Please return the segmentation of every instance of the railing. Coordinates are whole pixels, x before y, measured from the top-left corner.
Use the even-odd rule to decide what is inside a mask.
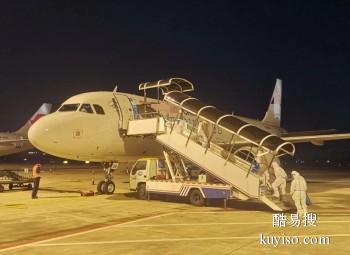
[[[153,111],[155,112],[147,112],[134,114],[134,119],[146,119],[160,117],[160,116],[159,112]]]
[[[232,137],[230,141],[231,147],[230,152],[231,152],[235,143],[237,138],[244,140],[246,143],[251,144],[259,148],[264,153],[271,153],[277,157],[281,156],[285,154],[294,155],[295,151],[295,148],[293,144],[285,141],[277,136],[269,133],[250,123],[246,122],[235,116],[230,114],[226,114],[215,107],[204,103],[195,98],[191,97],[188,95],[178,91],[167,92],[164,98],[164,100],[178,107],[179,107],[179,115],[184,111],[193,115],[196,119],[197,123],[201,120],[211,124],[217,128],[219,127],[228,132],[231,133]],[[212,134],[209,137],[210,140],[212,138]]]
[[[218,156],[227,162],[228,161],[242,169],[246,170],[248,174],[251,167],[251,162],[248,161],[240,157],[239,157],[233,153],[232,153],[228,159],[226,154],[229,154],[229,152],[220,146],[211,141],[210,144],[206,147],[202,147],[206,150],[202,153],[206,153],[208,151]],[[175,132],[187,138],[187,145],[189,141],[190,141],[194,142],[202,146],[198,136],[197,133],[197,128],[185,122],[187,126],[182,125],[175,122],[170,124],[168,121],[168,126],[170,126],[172,131],[170,132]],[[251,174],[256,175],[255,173],[251,173]],[[189,125],[190,129],[187,129]]]

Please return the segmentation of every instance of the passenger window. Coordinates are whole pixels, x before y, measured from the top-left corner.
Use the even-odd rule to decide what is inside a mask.
[[[61,106],[58,111],[61,112],[69,112],[76,111],[79,107],[80,104],[65,104]]]
[[[132,171],[132,175],[135,175],[138,170],[144,170],[146,169],[147,161],[138,161],[134,167]]]
[[[104,115],[105,113],[103,109],[100,105],[94,104],[93,105],[93,106],[95,110],[96,113],[99,114]]]
[[[92,108],[90,104],[82,104],[82,106],[81,106],[79,111],[89,113],[93,113],[93,112]]]

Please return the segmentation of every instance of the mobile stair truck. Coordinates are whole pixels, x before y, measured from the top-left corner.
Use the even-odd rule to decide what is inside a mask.
[[[125,131],[126,136],[153,136],[164,148],[164,161],[158,158],[150,159],[141,159],[137,161],[130,173],[130,181],[131,189],[137,190],[139,198],[147,198],[149,194],[166,194],[189,198],[190,202],[196,205],[202,205],[205,199],[213,198],[224,199],[259,200],[275,211],[284,211],[290,209],[286,203],[272,198],[271,193],[268,189],[269,183],[266,173],[275,159],[285,155],[294,155],[295,149],[293,144],[282,139],[237,116],[225,113],[190,96],[185,93],[193,90],[193,85],[189,81],[179,78],[155,82],[142,83],[139,87],[146,95],[146,90],[153,88],[160,90],[164,97],[162,102],[177,107],[178,111],[176,118],[169,118],[159,113],[149,114],[144,116],[153,116],[130,120]],[[200,122],[206,122],[209,127],[207,140],[204,144],[200,140],[198,128]],[[204,171],[197,180],[191,180],[188,170],[188,163]],[[264,158],[265,165],[256,170],[256,158]],[[215,178],[215,182],[205,181],[207,175]]]
[[[168,152],[164,151],[165,158],[142,158],[136,161],[130,172],[130,190],[137,192],[137,197],[140,199],[150,199],[152,194],[167,195],[176,197],[187,198],[191,204],[198,206],[203,205],[206,199],[220,199],[225,201],[230,198],[231,186],[226,184],[221,183],[216,180],[208,181],[206,173],[194,177],[187,171],[187,167],[184,160],[179,158],[175,155],[170,156]]]

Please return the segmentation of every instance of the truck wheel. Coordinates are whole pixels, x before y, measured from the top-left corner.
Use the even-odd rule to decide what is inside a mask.
[[[145,200],[147,199],[147,195],[146,186],[145,184],[140,184],[139,186],[138,184],[137,191],[137,198],[140,199]]]
[[[114,182],[110,181],[107,181],[103,186],[103,190],[104,192],[102,193],[107,194],[113,194],[115,190],[115,186]]]
[[[11,182],[8,186],[9,190],[12,190],[13,188],[13,184]]]
[[[101,194],[105,194],[104,193],[105,188],[104,187],[106,183],[104,180],[102,180],[98,182],[97,187],[97,192]]]
[[[4,186],[0,184],[0,193],[4,191]]]
[[[204,204],[204,199],[201,193],[198,189],[193,190],[190,194],[190,195],[189,199],[191,204],[197,206],[203,206]]]

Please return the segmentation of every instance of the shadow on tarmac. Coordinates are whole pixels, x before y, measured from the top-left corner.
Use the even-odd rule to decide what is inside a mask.
[[[137,200],[136,195],[136,193],[132,192],[128,192],[130,193],[118,193],[111,195],[106,195],[108,196],[107,199],[110,200]],[[103,194],[99,194],[97,195],[101,195]]]
[[[77,198],[81,196],[38,196],[39,199],[54,199],[69,198]]]
[[[39,191],[48,191],[52,192],[65,193],[75,193],[80,194],[80,191],[74,190],[69,190],[57,189],[49,187],[45,187],[47,188],[40,188]]]
[[[254,211],[259,211],[272,212],[274,211],[264,204],[260,202],[254,201],[229,200],[227,203],[227,209],[233,210],[235,209],[239,210]],[[189,204],[188,199],[176,197],[168,195],[152,195],[151,200],[156,200],[162,202],[178,203]],[[112,200],[138,200],[135,192],[130,192],[128,193],[121,193],[110,195],[105,199]],[[224,208],[224,204],[222,200],[207,200],[205,204],[206,207]],[[292,209],[286,212],[294,212],[294,210]]]

